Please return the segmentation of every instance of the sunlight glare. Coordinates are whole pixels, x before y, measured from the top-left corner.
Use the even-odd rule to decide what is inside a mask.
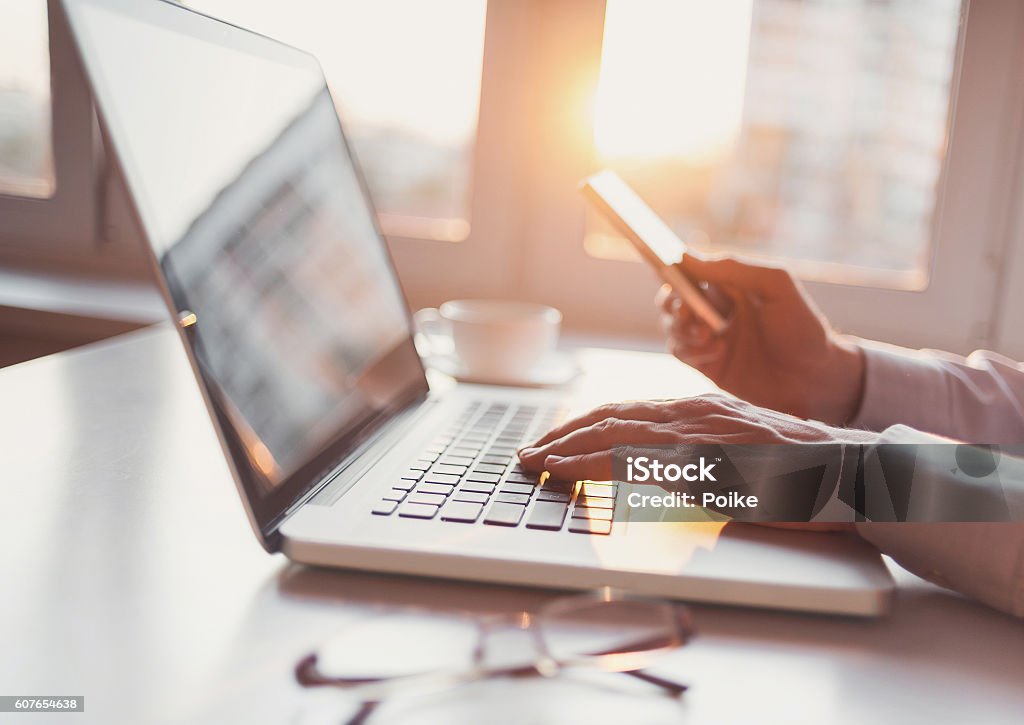
[[[593,110],[594,136],[597,152],[605,159],[664,157],[681,157],[697,162],[712,161],[728,151],[734,141],[741,122],[749,40],[752,0],[607,0],[601,69]]]

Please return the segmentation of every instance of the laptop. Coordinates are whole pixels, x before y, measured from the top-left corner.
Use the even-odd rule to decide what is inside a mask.
[[[125,180],[136,217],[255,534],[267,550],[313,565],[571,589],[612,586],[648,594],[698,601],[870,616],[885,611],[893,584],[877,552],[856,538],[708,522],[645,523],[614,520],[617,487],[539,478],[519,467],[515,449],[557,423],[571,404],[557,392],[467,385],[432,392],[414,344],[410,314],[368,197],[317,60],[301,51],[163,0],[62,0],[61,4],[95,99],[106,147]]]

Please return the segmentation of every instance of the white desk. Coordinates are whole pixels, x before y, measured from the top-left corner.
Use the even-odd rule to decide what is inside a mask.
[[[458,616],[460,611],[489,613],[536,607],[554,594],[536,590],[306,569],[262,552],[249,529],[177,341],[168,329],[154,329],[0,371],[0,527],[5,542],[0,558],[0,694],[86,695],[86,715],[12,715],[2,719],[17,722],[294,722],[296,713],[314,701],[292,681],[293,663],[330,633],[373,612],[413,606]],[[609,690],[578,679],[484,683],[432,698],[384,706],[372,722],[605,722],[1020,722],[1024,714],[1024,624],[896,571],[901,588],[893,613],[879,622],[695,606],[699,638],[663,667],[693,686],[681,703]],[[584,354],[586,374],[579,384],[596,398],[682,394],[702,385],[698,377],[661,355],[599,351]]]

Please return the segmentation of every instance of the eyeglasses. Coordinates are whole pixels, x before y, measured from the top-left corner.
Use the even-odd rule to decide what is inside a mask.
[[[535,612],[458,620],[429,621],[429,615],[387,615],[348,629],[297,663],[295,674],[302,687],[339,688],[359,699],[360,706],[348,725],[364,722],[384,699],[427,694],[491,678],[542,676],[552,678],[568,668],[588,668],[626,675],[658,687],[666,696],[679,697],[688,686],[644,671],[661,656],[684,646],[694,635],[689,609],[680,604],[628,595],[606,588],[587,594],[556,598]],[[501,632],[524,632],[529,646],[512,658],[507,648],[495,646]]]

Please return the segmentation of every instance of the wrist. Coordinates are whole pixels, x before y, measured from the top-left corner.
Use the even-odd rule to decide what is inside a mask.
[[[863,349],[852,339],[837,335],[832,341],[832,350],[826,373],[823,380],[826,390],[822,390],[827,409],[822,412],[828,416],[827,421],[840,426],[846,426],[855,418],[861,406],[864,390],[866,364]]]

